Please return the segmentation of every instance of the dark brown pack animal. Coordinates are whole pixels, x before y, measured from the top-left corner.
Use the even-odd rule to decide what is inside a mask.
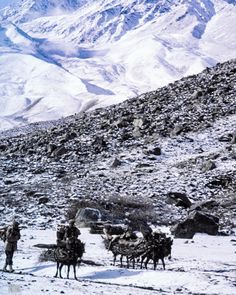
[[[59,277],[62,278],[61,270],[64,265],[67,265],[67,278],[69,278],[70,267],[72,264],[74,273],[74,277],[77,281],[76,270],[76,264],[80,264],[82,256],[85,251],[85,244],[83,243],[79,240],[77,240],[73,248],[74,249],[69,250],[60,248],[59,247],[54,250],[54,256],[55,260],[57,263],[57,270],[55,276],[56,277],[57,277],[59,272]]]
[[[141,269],[145,258],[146,260],[144,264],[146,269],[147,269],[148,262],[151,260],[153,260],[154,268],[155,271],[159,260],[161,260],[162,261],[163,269],[165,269],[165,263],[164,258],[169,256],[170,257],[171,257],[171,253],[173,241],[170,237],[166,237],[166,238],[159,241],[155,241],[149,242],[149,244],[147,248],[147,250],[141,257]]]
[[[122,268],[123,266],[123,257],[126,257],[127,266],[129,269],[130,260],[132,263],[133,269],[135,265],[135,260],[139,255],[140,247],[141,245],[141,249],[144,241],[145,240],[141,239],[128,240],[120,238],[116,240],[111,243],[109,243],[109,248],[108,248],[113,254],[113,265],[115,265],[117,256],[120,255],[120,263]]]

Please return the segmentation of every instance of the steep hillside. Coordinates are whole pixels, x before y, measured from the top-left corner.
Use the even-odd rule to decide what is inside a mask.
[[[118,203],[123,202],[124,209],[132,215],[142,206],[146,208],[148,217],[159,224],[173,224],[187,215],[187,210],[174,204],[169,194],[175,192],[184,194],[194,203],[198,201],[211,199],[216,200],[211,212],[220,217],[221,228],[229,230],[235,226],[236,209],[235,205],[236,177],[236,105],[235,101],[236,73],[236,61],[233,60],[205,70],[198,75],[185,78],[155,91],[146,93],[117,105],[70,117],[54,122],[40,123],[7,132],[1,134],[0,157],[0,197],[1,203],[0,210],[1,220],[11,220],[14,214],[19,217],[23,223],[31,225],[36,218],[41,221],[43,226],[47,226],[61,219],[74,202],[86,204],[95,203],[99,206],[112,211]]]
[[[43,0],[38,1],[30,0],[16,1],[12,5],[0,10],[1,25],[0,30],[0,130],[35,122],[52,120],[64,117],[68,115],[114,104],[158,88],[186,76],[198,73],[207,67],[235,58],[236,38],[235,28],[236,22],[236,10],[235,1],[218,0],[190,1],[173,1],[161,0],[155,1],[139,0],[99,1]]]

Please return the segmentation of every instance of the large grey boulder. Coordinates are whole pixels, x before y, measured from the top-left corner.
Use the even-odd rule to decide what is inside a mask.
[[[179,223],[175,226],[172,229],[172,235],[173,233],[176,238],[193,238],[194,234],[198,232],[199,233],[206,233],[210,235],[216,235],[218,234],[219,224],[219,218],[210,214],[204,213],[198,211],[194,211],[189,214],[189,215],[185,220]]]
[[[76,224],[81,227],[91,226],[90,225],[91,223],[96,222],[101,220],[102,216],[100,210],[93,208],[85,207],[87,208],[80,208],[77,212],[76,216],[75,217]]]
[[[146,153],[147,155],[151,155],[160,156],[162,152],[161,153],[161,148],[158,146],[152,146],[154,147],[150,147],[145,151],[143,152]]]
[[[235,130],[232,135],[231,144],[235,144],[236,142],[236,130]]]
[[[51,152],[51,156],[56,157],[61,157],[63,155],[67,153],[67,149],[63,146],[60,146],[53,150],[52,154]]]
[[[218,202],[213,199],[209,199],[211,200],[206,200],[197,202],[191,205],[191,208],[190,206],[189,211],[195,211],[193,210],[201,211],[205,211],[214,209],[214,208],[219,206],[219,202]]]
[[[169,192],[167,195],[169,203],[174,204],[177,206],[185,208],[186,209],[191,207],[192,203],[185,193],[177,192]]]
[[[117,167],[122,165],[122,162],[117,158],[115,158],[111,166],[113,168],[117,168]]]
[[[203,165],[202,170],[203,172],[207,172],[212,170],[216,168],[216,165],[214,161],[210,160],[206,161]]]

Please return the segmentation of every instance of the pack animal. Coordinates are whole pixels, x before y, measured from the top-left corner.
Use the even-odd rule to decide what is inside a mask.
[[[170,257],[171,257],[171,253],[173,241],[170,237],[169,237],[157,242],[155,241],[149,244],[149,245],[146,252],[141,256],[141,269],[145,258],[146,260],[144,264],[146,269],[147,269],[148,262],[151,260],[153,260],[154,268],[155,271],[159,260],[163,261],[162,262],[163,268],[165,271],[165,263],[164,258],[169,256]]]
[[[78,263],[80,264],[82,256],[85,251],[85,244],[78,240],[75,244],[72,250],[63,249],[59,247],[54,250],[54,258],[57,264],[57,270],[55,276],[56,278],[59,274],[60,279],[62,276],[61,272],[64,265],[67,265],[67,278],[69,278],[70,268],[70,266],[73,266],[74,276],[75,280],[77,280],[76,271],[76,266]]]
[[[142,249],[144,241],[143,239],[129,240],[123,239],[121,238],[112,243],[109,244],[109,248],[108,248],[113,254],[113,265],[115,265],[117,256],[120,255],[120,263],[122,268],[123,266],[123,257],[126,257],[127,267],[128,269],[131,261],[133,269],[135,266],[135,259],[139,256],[140,250],[140,246]]]

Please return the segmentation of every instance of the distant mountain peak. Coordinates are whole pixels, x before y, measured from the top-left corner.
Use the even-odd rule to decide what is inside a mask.
[[[4,9],[2,14],[6,18],[13,17],[14,21],[23,23],[34,19],[43,16],[56,15],[67,12],[72,12],[76,10],[87,2],[86,0],[59,0],[61,1],[55,0],[20,0],[15,2],[9,7]]]

